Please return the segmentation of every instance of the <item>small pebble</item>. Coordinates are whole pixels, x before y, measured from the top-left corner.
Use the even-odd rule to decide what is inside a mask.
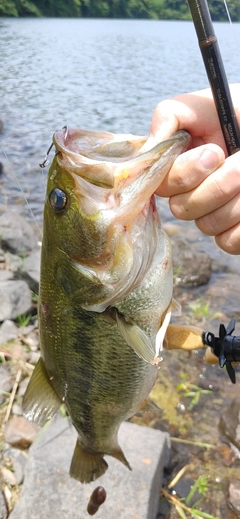
[[[13,403],[12,412],[15,415],[21,416],[23,415],[23,411],[21,406],[20,405],[15,403],[14,405]]]
[[[15,486],[17,483],[16,477],[14,473],[5,467],[1,467],[1,471],[3,479],[6,484],[10,484],[11,486]]]
[[[20,449],[26,449],[30,447],[36,437],[39,430],[38,426],[30,422],[25,418],[23,416],[19,416],[13,415],[9,420],[6,425],[5,430],[5,441],[11,445]]]

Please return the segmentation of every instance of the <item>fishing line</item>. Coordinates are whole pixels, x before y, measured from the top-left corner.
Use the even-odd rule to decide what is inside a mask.
[[[26,196],[17,177],[14,172],[13,169],[12,165],[9,159],[7,154],[4,149],[1,140],[0,143],[0,147],[5,158],[10,167],[10,171],[12,176],[18,187],[22,195],[23,199],[26,204],[27,208],[33,219],[35,223],[39,233],[39,235],[42,239],[42,232],[39,226],[35,216],[33,212]]]
[[[237,50],[240,56],[240,46],[237,37],[236,33],[231,17],[228,7],[227,2],[227,0],[223,0],[223,1],[226,11],[228,18],[232,31],[233,38],[235,42]]]

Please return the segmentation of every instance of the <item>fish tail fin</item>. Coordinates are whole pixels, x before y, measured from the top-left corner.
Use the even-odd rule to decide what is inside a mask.
[[[92,453],[84,449],[77,440],[70,467],[70,476],[74,478],[82,483],[89,483],[95,480],[99,477],[104,474],[108,467],[107,463],[104,459],[102,453]]]
[[[121,462],[130,470],[132,470],[132,469],[123,452],[119,445],[117,445],[117,447],[107,454],[109,454]]]

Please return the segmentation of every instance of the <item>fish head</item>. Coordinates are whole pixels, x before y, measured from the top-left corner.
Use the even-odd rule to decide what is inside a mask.
[[[130,135],[116,135],[105,132],[95,132],[64,128],[54,134],[53,139],[56,149],[56,155],[50,168],[48,177],[47,196],[45,207],[45,216],[49,221],[49,225],[52,229],[51,240],[56,234],[58,242],[62,239],[65,252],[71,256],[80,256],[84,258],[97,257],[103,250],[109,240],[110,227],[116,225],[126,230],[149,202],[153,193],[165,177],[176,157],[189,146],[190,136],[186,131],[179,131],[171,138],[155,146],[146,152],[140,151],[145,147],[147,138]]]
[[[49,170],[47,192],[44,215],[45,237],[45,246],[48,240],[48,248],[54,247],[66,255],[74,267],[83,275],[108,286],[111,293],[125,293],[143,277],[151,262],[156,246],[156,238],[155,227],[160,225],[154,201],[154,192],[165,177],[177,156],[188,147],[190,140],[189,133],[180,130],[169,139],[156,145],[152,149],[145,151],[147,138],[130,135],[116,135],[105,132],[94,132],[64,128],[54,134],[53,139],[56,149],[56,154]],[[112,300],[107,298],[100,311]]]

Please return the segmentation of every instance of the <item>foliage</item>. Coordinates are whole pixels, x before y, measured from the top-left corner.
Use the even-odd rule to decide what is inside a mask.
[[[117,18],[166,19],[190,20],[191,18],[187,0],[68,0],[68,3],[64,0],[25,0],[0,0],[0,16],[10,16],[15,17],[19,16],[70,17],[94,17]],[[208,4],[214,21],[227,21],[227,16],[223,0],[209,0]],[[239,0],[228,0],[228,6],[232,21],[240,21],[240,4]]]
[[[196,385],[191,383],[185,379],[188,377],[184,374],[180,376],[184,381],[177,385],[176,390],[177,388],[177,391],[183,392],[183,396],[186,397],[191,398],[191,400],[189,405],[189,409],[193,409],[193,407],[197,405],[199,402],[201,395],[213,393],[211,392],[213,391],[209,390],[203,389]]]
[[[208,476],[203,475],[198,477],[198,478],[192,486],[188,495],[185,499],[178,499],[167,491],[163,489],[162,491],[163,495],[167,498],[169,502],[173,504],[175,508],[181,519],[193,518],[198,519],[217,519],[216,517],[203,511],[198,508],[203,500],[207,495],[209,490],[208,485]],[[189,507],[189,503],[193,500],[196,494],[202,496],[195,502],[193,506]]]

